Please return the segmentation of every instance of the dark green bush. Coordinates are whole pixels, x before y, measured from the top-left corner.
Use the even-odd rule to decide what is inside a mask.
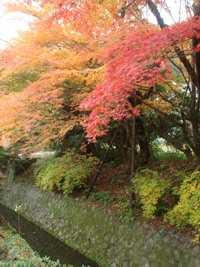
[[[106,205],[112,203],[114,200],[115,202],[115,196],[114,198],[111,194],[110,196],[110,193],[106,191],[104,192],[97,192],[93,194],[93,198],[98,201]]]

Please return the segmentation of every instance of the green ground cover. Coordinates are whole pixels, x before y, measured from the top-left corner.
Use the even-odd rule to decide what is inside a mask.
[[[1,216],[0,219],[0,267],[61,267],[61,265],[58,261],[56,262],[53,261],[46,257],[41,258],[37,253],[33,251],[24,239],[20,237],[20,235],[16,233],[16,232]],[[69,266],[64,266],[67,267],[74,267],[71,265],[67,265]]]

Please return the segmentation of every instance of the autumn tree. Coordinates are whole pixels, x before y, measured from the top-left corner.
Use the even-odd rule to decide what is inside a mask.
[[[168,26],[158,11],[159,1],[145,1],[151,11],[155,17],[159,27],[151,25],[147,26],[133,27],[132,32],[126,36],[107,52],[104,58],[107,65],[105,75],[105,79],[87,98],[82,104],[82,108],[93,110],[87,120],[87,131],[89,139],[95,141],[96,137],[102,135],[106,134],[107,129],[113,120],[121,120],[132,117],[133,115],[141,117],[146,114],[144,120],[150,124],[157,128],[157,133],[177,148],[186,153],[193,152],[199,159],[200,155],[200,137],[199,126],[200,120],[199,107],[200,103],[199,72],[199,30],[200,26],[199,13],[199,2],[195,1],[192,6],[191,13],[187,20]],[[133,105],[133,98],[141,105]],[[152,124],[151,119],[154,120]]]
[[[29,32],[22,34],[20,39],[9,48],[2,53],[2,65],[1,80],[4,85],[12,82],[11,75],[21,75],[26,70],[37,71],[37,79],[24,86],[27,87],[14,95],[15,100],[20,95],[17,110],[21,110],[19,117],[13,111],[8,115],[2,107],[2,118],[6,113],[12,124],[5,126],[3,121],[0,128],[11,133],[20,132],[20,138],[26,133],[24,140],[34,138],[34,130],[38,139],[36,129],[40,129],[41,137],[47,144],[51,137],[63,136],[69,128],[84,118],[80,112],[79,104],[96,85],[95,90],[81,103],[81,108],[92,112],[86,120],[87,128],[87,136],[90,141],[95,141],[97,137],[105,135],[119,122],[122,124],[121,133],[130,136],[130,127],[133,115],[136,119],[136,133],[140,131],[141,138],[137,140],[142,150],[149,146],[146,132],[153,131],[157,136],[161,136],[178,149],[188,154],[192,151],[199,157],[199,69],[198,57],[199,41],[199,1],[187,1],[184,13],[184,4],[180,5],[180,10],[178,18],[179,23],[165,22],[159,11],[162,7],[168,20],[172,13],[170,7],[170,1],[110,1],[87,1],[81,0],[76,2],[68,1],[39,1],[18,1],[16,5],[11,5],[9,9],[27,13],[35,17]],[[29,120],[35,110],[37,119]],[[6,91],[2,97],[9,103]],[[27,94],[27,105],[22,99]],[[152,21],[153,15],[156,19],[157,25]],[[20,118],[20,124],[14,123]],[[31,138],[27,138],[27,133],[31,134]],[[52,104],[49,109],[47,102]],[[185,21],[181,18],[183,12]],[[47,93],[49,98],[45,103]],[[38,110],[37,100],[40,105]],[[74,117],[75,112],[79,116]]]
[[[30,30],[21,34],[19,38],[14,43],[1,53],[1,92],[2,90],[1,102],[4,103],[0,108],[1,116],[0,127],[2,134],[12,137],[13,144],[25,145],[29,150],[31,146],[35,149],[42,148],[53,141],[55,142],[60,140],[76,125],[84,118],[84,114],[80,113],[79,104],[83,99],[103,78],[104,67],[99,58],[108,45],[108,41],[105,41],[106,36],[100,38],[99,36],[103,34],[103,28],[97,27],[96,22],[103,25],[105,35],[113,21],[111,5],[109,13],[105,16],[105,7],[97,5],[95,1],[92,5],[83,1],[85,5],[81,8],[78,6],[70,11],[73,6],[71,2],[64,7],[65,12],[61,10],[64,8],[60,6],[58,10],[53,4],[46,3],[40,7],[36,5],[21,3],[14,5],[8,6],[10,11],[18,11],[27,13],[34,17],[33,23],[30,26]],[[113,38],[110,42],[114,42],[116,31],[116,25],[113,29]],[[87,25],[88,18],[86,13],[92,18],[91,25]],[[67,17],[67,9],[71,15]],[[76,15],[79,14],[80,18],[78,21]],[[103,22],[99,21],[102,16]]]

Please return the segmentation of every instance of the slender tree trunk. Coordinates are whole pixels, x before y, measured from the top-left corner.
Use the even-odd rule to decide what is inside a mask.
[[[147,134],[146,133],[145,126],[144,128],[144,123],[140,117],[139,117],[137,118],[136,119],[136,131],[138,142],[140,149],[140,165],[143,166],[147,164],[152,160],[151,155],[152,155]]]
[[[114,134],[109,146],[104,156],[97,172],[93,180],[90,188],[86,196],[87,199],[90,195],[91,191],[92,191],[95,184],[102,169],[106,159],[111,148],[116,137],[117,133],[119,129],[118,127]]]
[[[194,171],[200,171],[200,158],[199,156],[197,163],[197,164]]]
[[[132,128],[132,138],[131,155],[131,175],[130,179],[131,177],[130,199],[130,206],[131,210],[133,208],[133,204],[135,200],[136,197],[135,196],[134,180],[135,172],[135,166],[136,168],[135,159],[135,145],[136,129],[136,120],[134,115],[133,119]]]

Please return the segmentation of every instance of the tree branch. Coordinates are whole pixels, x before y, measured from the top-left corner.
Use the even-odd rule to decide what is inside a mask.
[[[146,0],[146,2],[153,15],[154,15],[157,21],[157,22],[161,29],[162,29],[168,26],[168,25],[164,23],[164,21],[159,12],[157,8],[157,7],[152,0]]]
[[[180,47],[177,46],[177,44],[174,44],[174,50],[178,56],[180,60],[183,64],[191,78],[192,82],[199,88],[198,79],[196,74],[195,71],[190,63],[187,58],[184,52],[184,51],[181,50]],[[152,13],[155,17],[161,29],[162,29],[169,26],[168,25],[164,23],[164,21],[159,12],[156,5],[155,4],[152,0],[146,0],[146,2],[150,9]]]

